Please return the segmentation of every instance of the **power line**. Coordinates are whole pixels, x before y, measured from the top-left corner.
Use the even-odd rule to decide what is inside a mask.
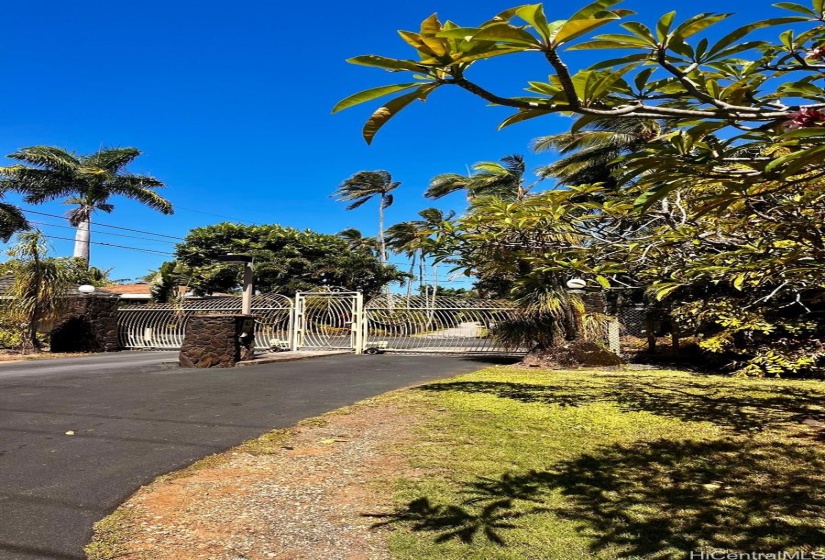
[[[176,242],[161,240],[149,239],[142,237],[103,231],[94,231],[94,233],[105,235],[115,236],[136,239],[147,241],[154,243],[163,243],[172,245],[176,245]],[[29,220],[29,223],[51,227],[66,229],[77,230],[73,227],[47,223],[33,220]]]
[[[88,243],[98,245],[102,245],[124,249],[134,250],[139,251],[150,253],[165,255],[174,256],[174,253],[159,251],[155,250],[136,247],[125,246],[113,244],[102,242],[93,241],[89,241]],[[55,236],[49,235],[44,234],[43,236],[49,239],[63,240],[70,241],[75,241],[75,239]]]
[[[94,224],[98,226],[133,232],[146,234],[161,237],[185,241],[185,239],[180,237],[157,233],[141,230],[99,223]],[[23,212],[40,215],[56,218],[63,219],[66,217],[27,209],[21,209]]]

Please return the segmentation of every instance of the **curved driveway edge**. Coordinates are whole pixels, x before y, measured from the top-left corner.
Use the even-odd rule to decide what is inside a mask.
[[[274,429],[290,427],[297,422],[388,391],[480,369],[485,363],[460,357],[393,355],[369,356],[342,355],[232,369],[178,369],[161,364],[175,354],[167,352],[131,352],[80,358],[0,364],[0,559],[83,559],[82,549],[91,536],[92,524],[112,511],[130,494],[159,475],[182,468],[205,456],[225,449]]]

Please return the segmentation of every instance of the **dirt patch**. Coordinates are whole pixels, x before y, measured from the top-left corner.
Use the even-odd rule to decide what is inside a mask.
[[[223,560],[311,559],[316,560],[381,560],[389,557],[384,541],[384,531],[370,528],[376,521],[363,514],[392,508],[392,481],[407,474],[406,460],[395,451],[413,438],[413,427],[421,421],[388,403],[351,407],[345,414],[334,413],[274,437],[265,436],[172,476],[163,477],[137,492],[117,511],[117,544],[94,542],[88,550],[91,558],[110,558],[166,560],[200,559]]]
[[[5,362],[29,360],[45,360],[61,358],[91,356],[91,353],[52,353],[48,351],[23,353],[19,351],[11,350],[0,350],[0,363]]]

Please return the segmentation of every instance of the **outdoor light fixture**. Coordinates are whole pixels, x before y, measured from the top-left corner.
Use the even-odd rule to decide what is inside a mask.
[[[240,263],[244,264],[244,270],[242,306],[242,314],[248,315],[251,314],[251,302],[253,291],[253,268],[254,258],[250,255],[243,255],[231,253],[219,256],[215,259],[222,262],[235,263]]]
[[[89,294],[93,293],[96,289],[94,286],[90,285],[81,285],[76,289],[83,294]]]
[[[569,289],[575,291],[581,291],[586,287],[587,283],[584,279],[578,278],[573,278],[568,280],[566,284]]]

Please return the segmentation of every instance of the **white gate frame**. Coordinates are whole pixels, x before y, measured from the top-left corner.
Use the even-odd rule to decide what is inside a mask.
[[[349,300],[351,313],[349,324],[350,328],[350,348],[357,354],[362,354],[364,349],[365,333],[366,325],[364,319],[364,307],[363,294],[359,292],[343,292],[325,291],[323,292],[297,292],[295,298],[291,347],[293,351],[305,346],[307,330],[307,323],[306,302],[307,298],[325,298],[341,300]]]

